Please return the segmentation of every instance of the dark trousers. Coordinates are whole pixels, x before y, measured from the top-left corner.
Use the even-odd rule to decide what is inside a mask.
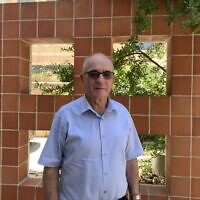
[[[129,199],[125,196],[124,196],[121,198],[117,200],[127,200]]]

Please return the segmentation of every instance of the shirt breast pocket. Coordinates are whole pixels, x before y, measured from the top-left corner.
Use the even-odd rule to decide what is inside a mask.
[[[118,158],[119,157],[125,158],[126,150],[127,143],[128,137],[126,134],[122,134],[124,135],[120,135],[116,136],[115,141],[115,147]]]

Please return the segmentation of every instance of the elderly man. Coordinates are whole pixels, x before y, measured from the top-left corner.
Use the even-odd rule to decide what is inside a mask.
[[[139,138],[130,114],[123,105],[113,100],[109,96],[114,80],[113,63],[105,54],[97,53],[86,58],[83,67],[83,72],[81,77],[85,90],[85,95],[61,107],[55,115],[49,136],[39,160],[40,164],[44,165],[43,180],[44,191],[46,200],[111,200],[126,199],[125,195],[128,187],[132,199],[140,199],[137,157],[143,154],[143,152]]]

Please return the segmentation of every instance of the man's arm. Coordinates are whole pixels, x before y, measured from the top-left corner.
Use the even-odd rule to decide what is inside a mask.
[[[43,182],[44,194],[45,200],[59,200],[59,193],[58,195],[59,187],[59,169],[55,167],[44,167],[43,176]]]
[[[126,173],[128,184],[129,194],[130,192],[131,199],[140,199],[140,194],[139,183],[139,179],[138,164],[137,159],[131,159],[133,160],[128,160],[127,163],[126,169]]]

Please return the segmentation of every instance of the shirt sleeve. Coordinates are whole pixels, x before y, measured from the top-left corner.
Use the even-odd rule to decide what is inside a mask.
[[[126,150],[126,159],[128,160],[135,159],[140,156],[144,154],[143,150],[138,134],[133,121],[134,120],[130,119],[129,134]]]
[[[64,149],[67,133],[67,122],[63,123],[63,119],[61,113],[59,112],[60,113],[56,113],[53,120],[51,129],[47,140],[39,159],[38,163],[45,166],[50,167],[60,167],[62,163]]]

